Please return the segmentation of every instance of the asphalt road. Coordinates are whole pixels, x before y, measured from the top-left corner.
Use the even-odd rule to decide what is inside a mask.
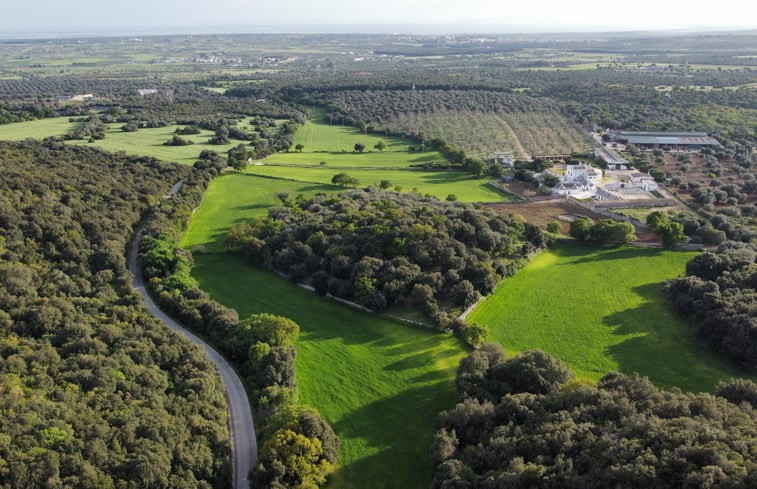
[[[165,314],[154,302],[146,290],[141,271],[137,264],[138,245],[142,237],[141,229],[136,235],[129,254],[129,268],[134,278],[134,287],[142,296],[151,314],[162,321],[171,329],[182,334],[203,348],[209,360],[213,363],[220,374],[225,385],[225,392],[229,408],[233,469],[233,489],[250,489],[248,474],[256,459],[257,453],[257,445],[250,405],[246,392],[240,379],[234,370],[222,356],[209,345]],[[181,187],[181,181],[169,191],[169,197]]]

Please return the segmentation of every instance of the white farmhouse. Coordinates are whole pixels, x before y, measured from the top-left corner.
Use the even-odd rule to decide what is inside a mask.
[[[590,165],[584,163],[576,165],[567,165],[564,180],[566,182],[575,182],[585,180],[595,185],[601,182],[602,176],[602,171],[593,167]]]
[[[553,188],[552,193],[556,195],[569,196],[577,198],[589,198],[594,196],[597,192],[597,185],[601,182],[602,175],[602,171],[586,164],[581,164],[577,165],[567,165],[565,173],[561,179],[561,183]]]

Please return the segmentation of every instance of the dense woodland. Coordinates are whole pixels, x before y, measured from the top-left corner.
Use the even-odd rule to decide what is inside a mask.
[[[185,228],[191,210],[198,205],[208,184],[226,165],[226,160],[213,152],[203,152],[177,194],[153,209],[145,225],[145,233],[140,245],[140,262],[151,289],[163,309],[177,318],[186,326],[206,336],[233,364],[245,383],[253,408],[258,441],[258,461],[250,476],[254,487],[296,488],[321,486],[338,462],[339,439],[328,424],[313,410],[299,403],[295,370],[296,344],[300,326],[287,318],[266,314],[254,315],[241,320],[236,312],[209,298],[191,275],[192,254],[178,247],[178,237]],[[242,433],[236,436],[254,436]]]
[[[742,242],[723,242],[715,252],[705,252],[696,257],[687,264],[686,275],[667,284],[666,293],[673,305],[679,313],[691,320],[695,334],[716,351],[725,355],[738,362],[757,367],[757,278],[754,248]]]
[[[166,487],[208,488],[229,487],[230,464],[228,421],[221,380],[202,352],[183,338],[171,332],[149,314],[132,288],[124,257],[132,226],[144,210],[164,195],[171,183],[187,175],[186,168],[161,163],[153,159],[111,155],[101,151],[49,142],[0,143],[0,163],[4,171],[0,184],[0,431],[0,488],[78,487],[119,488]]]
[[[436,198],[389,192],[372,187],[327,197],[323,194],[306,201],[289,201],[287,205],[270,211],[269,216],[233,226],[225,240],[229,248],[242,248],[252,263],[283,273],[293,281],[310,283],[317,292],[355,301],[371,310],[380,311],[396,306],[414,306],[442,330],[461,328],[446,311],[468,307],[484,295],[491,293],[500,280],[518,270],[523,258],[545,246],[545,238],[537,227],[489,210],[481,210],[462,203],[439,202]]]
[[[432,452],[438,465],[432,488],[456,489],[491,488],[578,488],[641,487],[647,488],[698,487],[748,488],[757,485],[757,458],[752,448],[757,432],[757,384],[741,380],[720,383],[715,395],[661,391],[645,378],[609,373],[596,382],[576,380],[569,368],[540,350],[528,351],[509,360],[499,344],[488,343],[461,361],[457,379],[460,401],[454,408],[441,414]]]
[[[247,160],[290,149],[294,133],[312,107],[325,107],[327,122],[404,135],[443,153],[452,165],[478,175],[485,169],[455,141],[435,136],[418,122],[462,111],[472,114],[556,114],[580,125],[639,130],[702,130],[714,134],[725,146],[697,157],[683,155],[673,164],[661,154],[630,151],[634,165],[687,196],[705,212],[660,218],[654,228],[670,246],[687,239],[721,247],[696,257],[687,267],[687,276],[668,283],[665,290],[676,309],[691,320],[694,333],[719,353],[752,367],[757,366],[756,271],[753,243],[757,112],[752,34],[702,36],[575,38],[476,39],[463,36],[233,36],[232,50],[261,49],[253,54],[239,54],[249,71],[240,74],[211,65],[173,63],[196,55],[196,44],[213,46],[213,37],[146,39],[166,52],[165,77],[151,67],[133,76],[108,75],[104,65],[66,77],[58,66],[39,76],[34,65],[0,80],[0,125],[64,115],[79,123],[68,139],[100,139],[114,122],[127,131],[181,124],[171,144],[202,129],[214,131],[215,144],[240,143],[223,157],[206,151],[191,169],[49,141],[0,145],[0,385],[0,488],[75,487],[228,487],[231,470],[226,410],[220,379],[198,349],[164,328],[141,307],[125,267],[124,252],[133,224],[151,207],[139,258],[160,306],[219,347],[241,373],[253,403],[260,450],[251,478],[255,487],[312,487],[321,485],[337,463],[339,439],[317,413],[298,402],[295,366],[298,325],[286,318],[264,314],[243,318],[209,298],[191,276],[192,254],[178,248],[178,236],[211,180],[228,165],[244,169]],[[555,487],[757,487],[755,454],[757,387],[747,380],[720,384],[715,395],[659,391],[645,379],[611,373],[595,384],[576,380],[567,367],[536,350],[508,360],[502,348],[487,343],[464,360],[457,375],[461,404],[442,414],[432,453],[438,464],[434,488]],[[453,318],[521,267],[525,257],[547,245],[537,226],[470,206],[372,189],[307,200],[281,195],[283,205],[266,217],[234,226],[225,241],[230,249],[243,249],[251,262],[378,312],[390,308],[418,310],[439,329],[453,330],[475,345],[486,337],[486,329]],[[619,223],[576,219],[570,230],[576,238],[599,243],[631,241],[632,229]],[[273,67],[264,59],[288,57],[279,46],[299,46],[321,41],[335,52],[308,52]],[[618,56],[591,69],[570,70],[576,55]],[[184,186],[172,199],[160,200],[170,185],[183,178]],[[2,43],[0,55],[19,62],[12,43]],[[726,64],[730,69],[696,69],[692,63]],[[47,52],[49,40],[20,43]],[[704,184],[689,177],[701,166],[708,179]],[[202,86],[231,88],[222,96]],[[94,98],[73,102],[71,96],[92,93]],[[62,51],[83,49],[65,41]],[[255,129],[240,130],[242,120]]]

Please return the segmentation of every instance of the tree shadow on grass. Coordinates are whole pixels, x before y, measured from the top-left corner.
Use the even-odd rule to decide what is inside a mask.
[[[664,388],[678,387],[686,391],[711,391],[718,381],[738,374],[741,370],[745,376],[749,374],[726,360],[716,357],[697,341],[689,327],[661,297],[662,283],[652,283],[633,288],[632,291],[644,299],[644,303],[636,307],[609,315],[603,319],[603,323],[612,329],[614,334],[625,336],[635,335],[607,348],[605,352],[618,363],[620,372],[629,373],[635,372],[648,377],[657,385]]]
[[[248,204],[240,205],[233,207],[233,209],[240,210],[248,210],[250,211],[260,209],[264,209],[271,208],[271,205],[264,203],[258,203],[256,204]],[[252,219],[253,215],[248,217],[244,217],[236,219],[235,218],[235,222],[247,220]]]
[[[615,245],[597,246],[593,246],[582,244],[564,243],[552,248],[551,251],[558,256],[564,258],[570,258],[577,257],[577,259],[558,264],[561,266],[571,266],[600,261],[626,259],[632,259],[648,257],[654,257],[660,254],[661,250],[654,248],[645,248]]]
[[[430,486],[433,473],[429,470],[418,473],[414,470],[407,470],[402,466],[413,465],[413,460],[402,460],[399,472],[392,463],[395,457],[392,457],[392,449],[386,449],[352,462],[347,465],[340,465],[330,477],[327,487],[352,488],[370,487],[372,489],[426,489]],[[408,476],[413,477],[412,481],[407,479]]]
[[[461,172],[440,171],[421,176],[423,181],[431,184],[446,183],[466,181],[474,181],[482,183],[486,183],[487,180],[483,179],[478,179],[469,174]]]
[[[408,388],[394,395],[366,404],[351,412],[332,425],[335,430],[340,436],[363,440],[368,446],[380,449],[380,453],[368,459],[368,463],[360,461],[350,465],[347,471],[359,466],[363,474],[376,474],[381,470],[391,471],[394,484],[382,486],[362,478],[361,487],[424,488],[429,486],[432,475],[432,464],[429,451],[439,411],[452,408],[455,402],[455,392],[450,382],[440,382],[434,384]]]

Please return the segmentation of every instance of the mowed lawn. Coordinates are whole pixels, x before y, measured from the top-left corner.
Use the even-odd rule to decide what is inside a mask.
[[[330,183],[332,178],[335,174],[343,172],[358,179],[361,186],[374,185],[378,186],[382,180],[390,181],[392,189],[399,185],[402,192],[408,192],[414,190],[421,194],[429,194],[444,200],[448,195],[453,194],[462,202],[498,202],[514,200],[515,196],[503,192],[488,184],[489,177],[476,178],[463,172],[445,171],[405,170],[400,169],[390,170],[374,170],[319,167],[313,168],[307,168],[287,166],[249,166],[246,171],[252,174],[317,183]]]
[[[225,145],[212,145],[207,142],[215,134],[211,131],[203,130],[201,134],[180,137],[192,141],[196,144],[184,146],[163,146],[164,142],[172,138],[176,129],[184,126],[174,125],[169,125],[159,128],[143,128],[133,132],[121,131],[122,123],[108,124],[104,139],[95,140],[91,143],[86,140],[70,140],[65,142],[72,144],[79,144],[97,147],[113,152],[123,151],[128,154],[153,157],[166,161],[170,161],[186,164],[192,164],[196,161],[203,150],[211,150],[223,155],[231,147],[238,145],[241,141],[233,141]],[[18,123],[0,125],[0,140],[22,140],[28,138],[42,139],[51,136],[64,136],[76,128],[81,123],[70,123],[68,117],[59,117]]]
[[[288,192],[293,200],[299,193],[308,198],[319,192],[332,194],[331,193],[343,191],[344,187],[322,184],[314,184],[255,176],[233,172],[228,172],[213,180],[204,194],[201,204],[192,215],[187,229],[181,238],[181,246],[188,249],[199,245],[209,252],[223,251],[222,242],[228,230],[233,224],[267,214],[268,209],[282,204],[275,193]]]
[[[429,453],[438,413],[454,406],[456,398],[454,383],[455,371],[466,350],[456,338],[439,333],[409,328],[320,297],[272,274],[249,266],[241,258],[227,254],[200,254],[195,256],[196,265],[193,274],[214,299],[237,310],[242,318],[252,313],[268,312],[290,317],[301,326],[296,367],[301,401],[319,410],[341,438],[340,466],[328,485],[331,489],[362,488],[383,489],[427,489],[432,479],[432,464]]]
[[[609,371],[616,370],[626,373],[638,372],[663,388],[678,387],[686,391],[712,391],[718,381],[736,376],[757,379],[712,353],[696,340],[689,325],[681,319],[663,298],[661,289],[664,281],[684,274],[686,264],[696,253],[623,247],[607,249],[565,244],[539,255],[514,277],[507,280],[468,317],[468,321],[490,325],[493,339],[501,343],[510,354],[533,348],[540,348],[565,361],[582,376],[597,379]]]

